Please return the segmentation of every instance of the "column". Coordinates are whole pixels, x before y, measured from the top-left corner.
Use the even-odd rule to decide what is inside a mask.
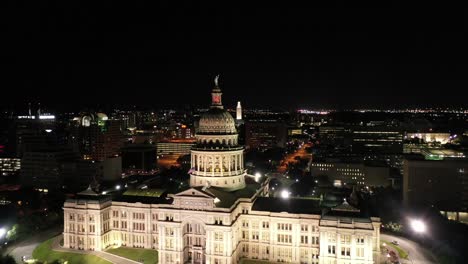
[[[243,167],[243,165],[244,159],[243,161],[244,157],[243,159],[243,154],[241,151],[240,158],[241,162],[240,163],[240,169],[244,168]]]

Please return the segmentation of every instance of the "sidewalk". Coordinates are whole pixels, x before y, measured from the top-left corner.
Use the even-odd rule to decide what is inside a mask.
[[[60,236],[55,237],[52,244],[52,249],[55,251],[66,252],[70,253],[85,254],[94,255],[113,263],[118,264],[142,264],[139,262],[135,261],[122,257],[115,255],[102,251],[91,251],[85,250],[67,249],[60,246],[60,241],[62,237],[62,235],[58,235]]]

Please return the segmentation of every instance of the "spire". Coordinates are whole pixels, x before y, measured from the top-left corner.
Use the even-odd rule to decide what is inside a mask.
[[[212,101],[211,108],[214,108],[223,109],[222,101],[221,99],[222,93],[220,88],[219,87],[218,78],[219,80],[219,75],[217,75],[214,80],[215,86],[212,91]]]

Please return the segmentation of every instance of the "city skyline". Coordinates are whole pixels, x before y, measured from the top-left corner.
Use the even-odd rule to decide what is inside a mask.
[[[186,4],[174,9],[169,4],[129,7],[123,12],[98,13],[84,7],[76,8],[60,3],[47,6],[16,6],[4,17],[14,22],[8,23],[6,36],[10,41],[2,64],[4,85],[8,86],[12,95],[11,104],[39,101],[45,104],[62,106],[89,104],[123,103],[149,105],[184,105],[194,102],[207,103],[202,95],[211,88],[215,75],[220,74],[220,84],[228,97],[226,105],[234,107],[237,101],[242,101],[247,108],[282,105],[286,108],[335,108],[370,107],[459,106],[466,107],[466,102],[460,95],[468,80],[463,74],[466,70],[466,39],[463,17],[439,11],[440,20],[432,21],[429,14],[410,12],[397,7],[386,9],[348,9],[337,4],[334,8],[318,7],[313,9],[289,7],[253,6],[228,9],[226,5]],[[73,91],[71,98],[66,91]]]

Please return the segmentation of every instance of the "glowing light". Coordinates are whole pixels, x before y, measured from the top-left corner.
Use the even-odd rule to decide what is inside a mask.
[[[258,182],[262,176],[258,171],[256,174],[255,172],[255,181]]]
[[[48,133],[52,132],[52,129],[46,129],[44,130]]]
[[[115,188],[116,190],[120,190],[121,188],[121,186],[120,185],[116,185]]]
[[[425,223],[420,220],[416,219],[412,220],[411,220],[410,224],[413,230],[418,233],[424,233],[426,231],[426,227]]]
[[[282,190],[284,191],[281,191],[281,197],[285,199],[289,198],[290,196],[290,192],[286,190]]]
[[[102,194],[105,195],[108,193],[105,191],[103,191]]]
[[[43,115],[39,116],[39,119],[55,119],[55,116],[53,115]]]
[[[2,238],[6,233],[6,229],[4,228],[0,228],[0,238]]]

